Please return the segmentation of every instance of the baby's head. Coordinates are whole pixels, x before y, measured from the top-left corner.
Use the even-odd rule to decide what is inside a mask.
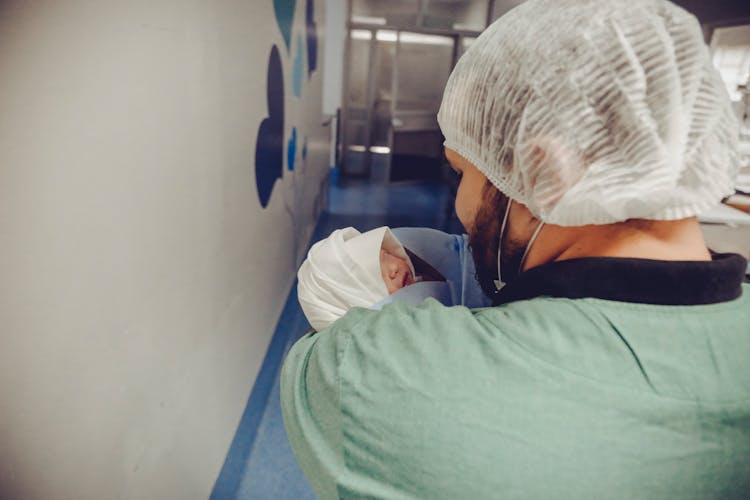
[[[352,307],[369,307],[380,302],[398,290],[414,282],[414,268],[409,256],[403,246],[387,227],[382,227],[362,234],[352,227],[335,231],[327,238],[316,243],[310,250],[298,273],[298,295],[301,306],[312,326],[319,330],[347,312]]]
[[[381,245],[380,254],[381,275],[386,285],[389,295],[404,287],[414,283],[414,277],[408,262],[403,258],[393,254]]]

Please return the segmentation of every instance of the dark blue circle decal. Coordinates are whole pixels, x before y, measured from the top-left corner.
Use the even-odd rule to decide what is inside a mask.
[[[291,41],[292,27],[296,4],[296,0],[274,0],[274,9],[277,22],[288,51],[289,51]]]
[[[267,95],[268,117],[262,121],[258,132],[256,147],[255,162],[256,185],[259,199],[263,209],[268,205],[274,185],[282,176],[283,166],[284,140],[284,85],[281,61],[278,47],[273,45],[269,58],[267,77]]]

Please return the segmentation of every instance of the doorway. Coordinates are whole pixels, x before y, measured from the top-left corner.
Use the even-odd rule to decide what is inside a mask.
[[[444,2],[427,1],[399,2],[399,8],[387,9],[383,2],[352,1],[345,64],[345,79],[342,118],[341,170],[343,176],[368,178],[379,183],[442,179],[444,166],[442,149],[443,137],[437,124],[437,114],[448,77],[459,58],[487,24],[493,1],[450,1],[451,8]]]

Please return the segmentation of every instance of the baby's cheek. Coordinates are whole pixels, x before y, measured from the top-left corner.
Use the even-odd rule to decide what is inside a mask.
[[[402,287],[401,283],[397,279],[395,280],[386,281],[386,284],[389,294],[392,294],[401,289]]]

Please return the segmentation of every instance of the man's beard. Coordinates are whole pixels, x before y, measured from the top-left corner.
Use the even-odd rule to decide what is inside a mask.
[[[482,192],[482,203],[476,215],[472,228],[469,232],[469,244],[475,265],[477,279],[484,293],[491,298],[498,292],[494,281],[498,279],[497,256],[501,225],[509,199],[501,193],[491,182],[487,181]],[[506,226],[506,235],[503,242],[501,261],[504,282],[508,282],[517,276],[523,255],[525,246],[522,242],[514,241],[508,237],[508,229]]]

